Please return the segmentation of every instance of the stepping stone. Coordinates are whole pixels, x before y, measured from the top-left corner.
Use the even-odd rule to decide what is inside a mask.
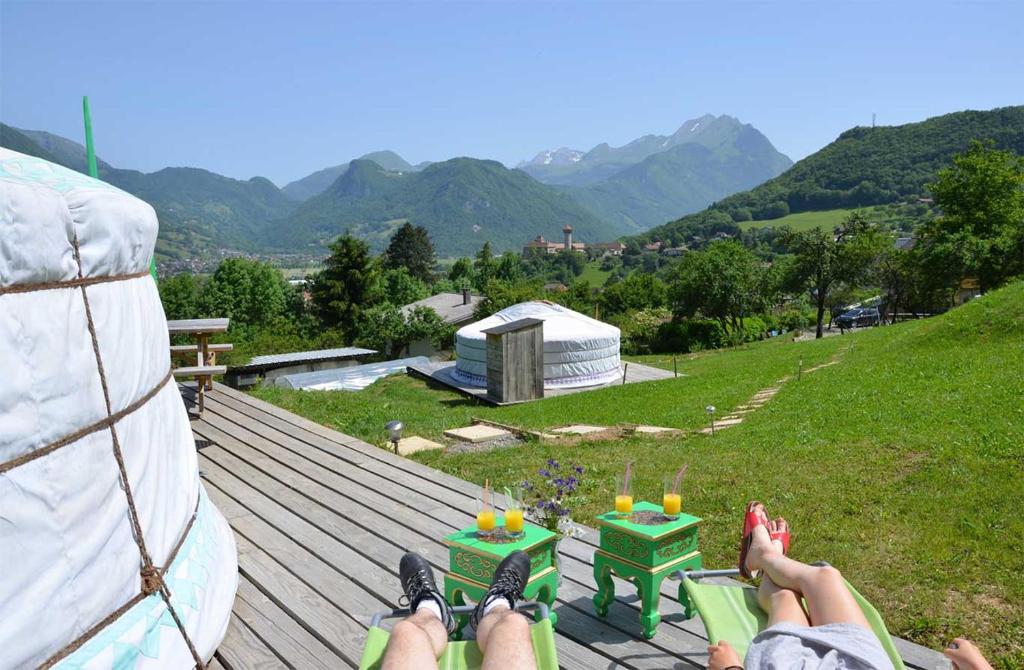
[[[466,427],[453,429],[444,431],[444,436],[461,441],[475,444],[509,436],[513,433],[497,427],[482,424],[478,424]]]
[[[635,428],[633,432],[640,434],[661,435],[681,432],[677,429],[657,426],[640,425]]]
[[[733,426],[739,424],[744,420],[740,417],[735,417],[737,418],[724,419],[714,422],[714,425],[716,429]]]
[[[584,435],[603,431],[608,429],[606,427],[586,425],[572,425],[554,429],[550,432],[561,434],[580,435]]]
[[[416,452],[428,450],[444,449],[444,445],[416,436],[410,436],[399,440],[398,445],[398,453],[402,456],[408,456]]]

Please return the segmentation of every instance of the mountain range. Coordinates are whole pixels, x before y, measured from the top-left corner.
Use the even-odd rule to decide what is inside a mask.
[[[794,165],[780,175],[753,188],[722,199],[706,209],[651,229],[639,236],[640,241],[666,240],[681,244],[688,236],[730,230],[735,231],[736,223],[753,220],[771,220],[793,213],[863,207],[916,199],[927,194],[928,184],[934,180],[939,169],[950,165],[954,155],[967,149],[972,140],[989,141],[997,148],[1024,155],[1024,106],[1013,106],[984,111],[967,110],[934,117],[920,122],[884,127],[856,127],[844,132],[834,141]]]
[[[413,166],[393,151],[380,151],[315,172],[280,189],[262,176],[240,181],[197,168],[171,167],[151,173],[117,168],[99,159],[99,177],[150,202],[162,222],[157,253],[164,257],[185,258],[225,250],[321,253],[331,238],[348,230],[366,238],[376,250],[384,246],[393,228],[405,219],[426,227],[440,256],[470,254],[488,240],[497,251],[516,249],[538,234],[557,239],[564,224],[572,224],[580,240],[601,241],[639,232],[778,174],[790,164],[760,132],[728,116],[707,116],[687,122],[671,136],[647,135],[619,148],[602,143],[587,153],[564,150],[545,152],[519,169],[509,169],[497,162],[464,157]],[[0,144],[85,172],[85,149],[76,142],[44,131],[22,130],[0,124]]]

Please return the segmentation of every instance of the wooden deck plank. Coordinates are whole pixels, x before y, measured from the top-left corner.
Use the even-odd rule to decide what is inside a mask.
[[[402,531],[404,541],[424,542],[436,568],[444,569],[447,559],[431,547],[437,538],[422,536],[422,528],[438,528],[438,537],[449,528],[457,528],[473,522],[468,512],[479,487],[406,459],[218,384],[208,396],[207,416],[193,425],[197,433],[224,448],[215,454],[218,460],[235,458],[246,463],[294,493],[296,488],[307,494],[306,485],[318,486],[319,506],[336,514],[352,501],[353,489],[376,493],[392,505],[396,497],[414,496],[402,501],[403,514],[395,521],[413,534]],[[563,564],[566,587],[560,590],[559,654],[567,668],[605,666],[615,657],[628,667],[658,667],[704,665],[704,630],[699,620],[684,621],[675,594],[677,583],[665,581],[661,611],[664,618],[654,642],[638,641],[637,604],[632,596],[619,597],[605,621],[593,617],[589,597],[593,592],[590,562],[598,534],[591,528],[583,539],[563,542]],[[897,644],[913,667],[934,668],[939,654],[900,639]],[[288,500],[294,505],[312,503],[309,497]],[[384,575],[398,566],[395,562],[383,570]],[[686,660],[674,656],[678,652],[686,653]]]
[[[313,670],[333,670],[344,663],[341,659],[279,608],[276,604],[247,579],[243,578],[239,582],[239,589],[234,609],[234,613],[280,657],[291,667]]]
[[[274,670],[286,666],[261,639],[238,618],[233,616],[230,620],[224,640],[218,650],[217,655],[228,670]]]

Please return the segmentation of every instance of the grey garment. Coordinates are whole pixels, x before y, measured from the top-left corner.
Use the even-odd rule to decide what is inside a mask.
[[[745,661],[745,670],[894,670],[894,666],[874,633],[868,629],[855,624],[839,623],[808,627],[785,622],[764,629],[754,638],[748,650]]]

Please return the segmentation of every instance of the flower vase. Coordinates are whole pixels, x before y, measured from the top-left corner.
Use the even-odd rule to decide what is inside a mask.
[[[562,568],[562,561],[560,555],[560,546],[563,541],[564,537],[560,537],[555,540],[553,547],[553,564],[557,571],[557,584],[559,588],[562,586],[564,579]]]

